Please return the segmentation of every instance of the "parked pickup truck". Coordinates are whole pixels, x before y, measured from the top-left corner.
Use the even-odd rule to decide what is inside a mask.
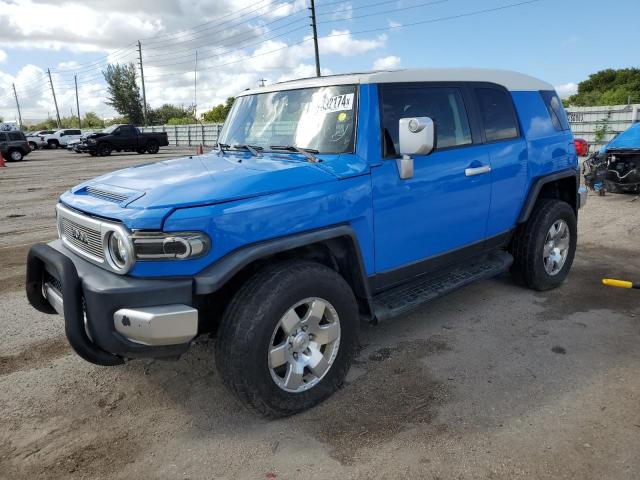
[[[82,145],[82,150],[87,152],[94,156],[107,156],[111,154],[113,150],[120,151],[134,151],[141,154],[147,152],[153,154],[158,153],[160,147],[169,145],[167,134],[166,132],[148,133],[142,133],[136,126],[124,124],[126,125],[113,125],[101,131],[88,136]]]
[[[81,357],[96,364],[111,366],[141,357],[176,358],[186,352],[196,335],[216,334],[215,362],[225,384],[250,408],[270,418],[289,415],[314,406],[341,387],[358,347],[360,321],[380,322],[405,313],[449,291],[509,271],[517,283],[541,292],[560,286],[569,273],[576,249],[578,209],[586,202],[586,190],[580,187],[577,157],[566,114],[551,84],[514,72],[474,69],[396,71],[321,77],[276,84],[240,93],[220,134],[219,149],[203,156],[176,159],[124,169],[81,184],[62,194],[57,205],[59,240],[31,247],[28,258],[26,291],[30,302],[38,311],[63,314],[68,341]],[[111,132],[95,142],[117,138]]]

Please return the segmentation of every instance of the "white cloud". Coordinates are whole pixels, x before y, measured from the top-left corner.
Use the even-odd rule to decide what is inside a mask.
[[[0,64],[5,62],[7,58],[7,55],[5,51],[0,49]]]
[[[400,66],[401,62],[401,58],[396,56],[386,56],[388,57],[379,58],[374,62],[373,66],[373,70],[389,70],[396,69]]]
[[[198,111],[202,112],[247,88],[257,86],[263,77],[272,82],[315,75],[313,42],[307,30],[265,41],[264,37],[277,36],[282,30],[275,30],[296,13],[302,20],[307,13],[307,0],[272,0],[265,2],[254,0],[217,0],[213,9],[211,0],[111,0],[106,10],[102,0],[19,0],[0,0],[0,41],[4,48],[25,49],[25,60],[33,50],[49,51],[57,50],[62,59],[52,73],[61,115],[68,115],[75,110],[74,75],[77,75],[81,113],[92,111],[103,117],[113,117],[116,113],[104,103],[108,93],[101,71],[110,63],[138,63],[137,38],[142,41],[147,101],[153,108],[165,103],[189,105],[194,102],[194,77],[195,49],[198,48]],[[34,65],[24,65],[15,75],[0,70],[0,116],[13,119],[15,107],[11,86],[15,82],[24,118],[33,121],[56,115],[46,71]],[[332,56],[350,57],[374,51],[386,45],[387,35],[356,38],[347,28],[332,31],[319,41],[322,59]],[[95,61],[79,61],[74,55],[79,52],[94,52]],[[24,11],[37,11],[39,15],[24,15]],[[322,74],[332,74],[329,69],[323,67]],[[348,8],[350,2],[345,2],[340,8]],[[0,64],[5,53],[0,49]]]
[[[402,26],[402,23],[390,19],[388,22],[389,27],[393,28],[397,28]]]
[[[572,82],[561,85],[555,86],[555,88],[558,94],[561,98],[563,98],[576,94],[578,89],[578,85],[575,83]]]

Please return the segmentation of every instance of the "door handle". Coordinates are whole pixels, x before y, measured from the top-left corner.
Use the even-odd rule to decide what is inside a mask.
[[[491,172],[491,166],[487,165],[482,165],[484,166],[470,168],[466,168],[465,171],[465,176],[469,177],[472,176],[483,174]]]

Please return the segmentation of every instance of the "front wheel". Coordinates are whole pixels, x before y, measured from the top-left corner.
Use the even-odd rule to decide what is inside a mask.
[[[266,267],[254,275],[233,298],[223,318],[216,343],[216,364],[224,382],[246,406],[264,416],[271,418],[288,416],[311,408],[331,395],[341,386],[352,362],[358,343],[359,318],[357,304],[351,288],[338,273],[322,265],[309,262],[283,262]]]
[[[23,154],[21,151],[17,150],[12,150],[9,155],[10,160],[13,161],[19,161],[23,160]]]
[[[514,257],[511,273],[516,281],[532,289],[540,291],[548,290],[558,286],[564,281],[570,270],[574,259],[577,241],[577,225],[575,212],[568,203],[553,199],[540,199],[527,222],[519,227],[514,237],[511,249]]]
[[[112,152],[112,148],[110,144],[106,143],[104,143],[99,145],[98,150],[98,155],[101,156],[110,156]]]
[[[59,146],[58,142],[54,141],[50,141],[49,143],[48,141],[48,148],[53,149],[57,149]]]

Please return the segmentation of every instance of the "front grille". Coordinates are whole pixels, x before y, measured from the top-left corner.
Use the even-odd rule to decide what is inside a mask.
[[[65,239],[76,248],[84,252],[100,259],[104,259],[104,252],[102,246],[101,232],[97,230],[79,224],[67,218],[61,217],[61,229]]]
[[[129,198],[129,195],[118,193],[113,192],[93,187],[86,187],[86,192],[90,195],[98,198],[117,203],[121,203]]]

